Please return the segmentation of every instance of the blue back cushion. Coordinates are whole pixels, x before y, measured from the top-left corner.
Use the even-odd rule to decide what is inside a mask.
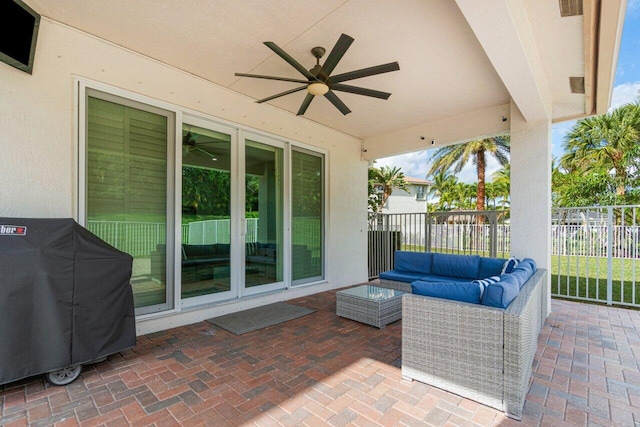
[[[225,244],[219,243],[214,245],[216,248],[216,254],[221,255],[229,255],[230,253],[230,244]]]
[[[501,271],[506,259],[485,257],[481,257],[480,260],[478,277],[477,278],[481,279],[493,276],[500,275]]]
[[[520,286],[516,277],[511,274],[505,274],[500,276],[500,280],[497,283],[489,284],[484,290],[481,302],[482,305],[506,309],[512,301],[517,296],[520,289]]]
[[[398,272],[407,272],[429,274],[431,270],[432,260],[432,254],[428,252],[395,251],[394,258],[394,270]]]
[[[214,244],[206,244],[204,245],[182,245],[183,254],[183,258],[191,260],[192,259],[204,259],[213,257],[216,253],[216,249]]]
[[[481,292],[479,284],[472,282],[428,282],[416,281],[411,283],[412,293],[414,294],[458,301],[479,304]]]
[[[531,267],[532,272],[534,272],[534,274],[537,270],[537,265],[535,261],[531,258],[525,258],[520,261],[519,266],[523,266],[528,265]]]
[[[461,278],[472,279],[477,279],[479,273],[480,257],[476,255],[460,255],[433,253],[431,269],[432,274]]]
[[[534,260],[530,258],[525,258],[517,265],[511,273],[513,275],[517,278],[519,282],[519,286],[522,287],[526,282],[537,270],[537,268]]]
[[[517,281],[519,288],[520,288],[524,285],[531,275],[532,273],[526,269],[524,268],[518,268],[518,267],[508,274],[512,277]]]

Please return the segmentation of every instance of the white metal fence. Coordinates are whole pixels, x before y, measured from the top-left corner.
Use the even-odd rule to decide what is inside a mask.
[[[156,250],[158,245],[166,243],[166,223],[107,221],[87,221],[87,229],[114,247],[135,257],[142,256],[148,256],[151,252]],[[189,227],[183,226],[182,231],[183,239]]]
[[[114,221],[88,221],[86,228],[114,247],[135,257],[146,257],[159,246],[166,244],[166,223]],[[230,243],[230,219],[222,219],[214,220],[197,221],[182,225],[181,235],[183,243],[194,244]],[[301,217],[292,219],[292,232],[293,244],[303,245],[313,251],[315,257],[320,257],[322,235],[322,226],[320,217]],[[247,218],[245,242],[258,242],[258,230],[259,218]]]
[[[552,255],[551,278],[552,294],[557,297],[585,300],[627,306],[640,306],[640,265],[637,261],[640,257],[640,206],[607,206],[599,207],[554,209],[552,213]],[[464,212],[413,213],[409,214],[371,214],[369,224],[369,276],[373,278],[383,271],[393,268],[393,252],[399,249],[413,251],[432,251],[490,256],[508,257],[510,253],[510,229],[507,211]]]
[[[640,226],[639,222],[640,206],[605,206],[601,207],[569,208],[553,209],[552,241],[552,295],[560,297],[632,307],[640,307],[640,289],[638,281],[640,274],[640,238]]]

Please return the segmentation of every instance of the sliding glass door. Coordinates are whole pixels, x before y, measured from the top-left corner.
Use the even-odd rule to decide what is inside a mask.
[[[275,142],[271,145],[266,144],[263,137],[261,142],[252,137],[244,140],[244,158],[245,180],[244,192],[245,206],[244,216],[245,226],[244,234],[245,260],[244,294],[251,294],[284,287],[283,276],[283,257],[284,253],[283,236],[283,175],[284,149]]]
[[[291,168],[292,172],[291,189],[292,196],[291,201],[291,264],[292,284],[297,285],[319,280],[323,278],[324,264],[324,157],[317,153],[294,147],[291,154]]]
[[[80,223],[111,245],[133,256],[132,286],[137,315],[204,305],[219,301],[267,292],[324,279],[325,155],[262,134],[167,108],[139,98],[131,99],[81,86],[83,103],[79,113],[86,119],[80,123],[80,167],[78,216]]]
[[[180,267],[181,299],[209,300],[204,296],[215,295],[217,299],[232,297],[232,258],[236,244],[232,235],[232,225],[235,221],[232,216],[232,183],[233,177],[232,130],[206,123],[200,122],[201,126],[196,125],[191,122],[184,122],[182,129],[182,169],[181,216]]]
[[[173,176],[169,167],[173,142],[174,116],[171,112],[97,91],[87,90],[85,108],[86,122],[84,169],[84,206],[81,205],[80,218],[89,230],[114,247],[133,256],[132,284],[136,313],[141,314],[170,309],[173,302],[173,289],[168,284],[173,271],[171,262],[166,262],[173,257],[171,233],[167,232],[172,223],[171,194]]]
[[[284,287],[283,216],[283,178],[284,144],[257,136],[238,138],[235,130],[196,118],[185,118],[182,128],[181,211],[179,256],[180,282],[183,305],[197,305],[211,301],[258,293]]]

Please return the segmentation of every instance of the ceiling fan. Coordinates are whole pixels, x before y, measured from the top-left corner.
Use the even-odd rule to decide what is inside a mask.
[[[304,84],[299,87],[255,101],[261,103],[306,89],[308,92],[296,115],[304,115],[314,96],[323,95],[339,110],[345,115],[352,112],[333,91],[340,91],[382,99],[388,99],[391,93],[343,84],[343,82],[393,71],[399,70],[399,62],[394,62],[365,68],[336,75],[331,75],[336,66],[352,43],[354,39],[346,34],[342,34],[329,54],[322,66],[320,62],[326,51],[323,47],[315,47],[310,51],[316,59],[316,65],[308,70],[273,42],[265,42],[263,43],[303,75],[307,80],[282,77],[240,73],[234,73],[238,76],[283,81]]]
[[[197,146],[197,141],[196,143],[197,135],[195,137],[189,130],[183,137],[182,145],[185,150],[187,154],[193,151],[198,151],[205,154],[211,158],[211,160],[215,161],[217,160],[217,156],[202,148]]]

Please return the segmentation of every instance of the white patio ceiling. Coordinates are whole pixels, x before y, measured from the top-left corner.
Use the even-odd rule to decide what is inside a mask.
[[[262,43],[271,40],[309,69],[316,63],[309,49],[323,45],[328,53],[343,32],[356,39],[335,69],[335,74],[394,61],[399,61],[401,70],[348,82],[354,85],[393,93],[387,101],[341,92],[336,93],[353,112],[344,117],[327,99],[314,99],[302,120],[311,120],[365,140],[372,140],[435,122],[462,122],[459,118],[508,105],[511,98],[527,120],[550,118],[556,121],[607,111],[626,1],[609,0],[600,7],[598,1],[584,0],[584,15],[561,17],[559,3],[573,3],[568,0],[328,0],[317,2],[295,0],[253,1],[223,0],[25,0],[27,4],[43,16],[94,35],[255,99],[259,99],[296,87],[295,83],[235,77],[238,72],[302,78],[300,74]],[[306,93],[301,91],[271,101],[264,108],[280,108],[295,115]],[[585,77],[586,94],[571,93],[569,77]]]

